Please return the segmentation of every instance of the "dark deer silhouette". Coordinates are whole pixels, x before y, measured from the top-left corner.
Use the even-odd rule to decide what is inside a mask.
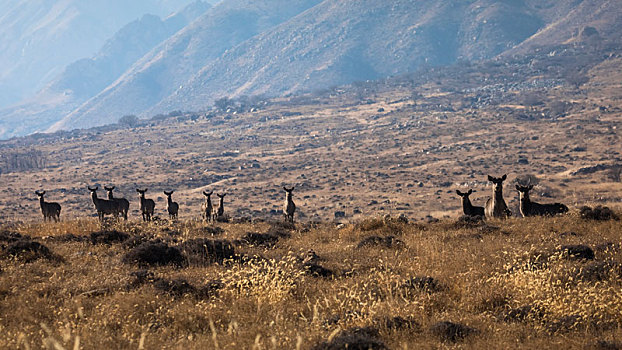
[[[282,188],[286,191],[286,196],[284,206],[283,208],[284,220],[293,223],[294,221],[294,215],[296,208],[296,206],[292,198],[292,193],[295,187],[296,186],[294,186],[289,189],[285,187]]]
[[[169,215],[170,219],[173,220],[177,219],[178,215],[179,205],[178,203],[173,201],[172,198],[173,191],[167,192],[169,191],[164,191],[164,193],[167,197],[167,208]]]
[[[496,178],[488,175],[488,180],[493,183],[493,196],[486,201],[485,208],[485,216],[488,218],[506,218],[511,216],[511,212],[508,208],[506,203],[503,197],[503,182],[507,179],[507,175],[504,175],[500,178]]]
[[[60,216],[61,208],[60,204],[53,202],[45,202],[44,197],[46,191],[34,191],[39,197],[41,210],[44,217],[44,222],[47,220],[51,221],[52,219],[56,222],[60,221]]]
[[[145,198],[145,192],[149,189],[145,188],[144,190],[137,189],[135,190],[139,193],[140,199],[140,209],[142,213],[143,221],[151,221],[154,213],[155,206],[155,202],[151,199],[149,199]]]
[[[118,203],[119,209],[120,214],[123,216],[124,220],[128,220],[128,216],[129,206],[130,204],[128,200],[124,198],[115,198],[113,194],[113,190],[115,189],[115,186],[110,187],[104,186],[104,188],[107,192],[108,196],[108,200],[114,201]]]
[[[529,191],[533,189],[533,185],[523,186],[517,184],[516,188],[519,193],[520,211],[523,217],[536,216],[553,216],[557,214],[562,214],[568,212],[568,207],[565,205],[560,203],[544,204],[537,203],[531,201],[529,195]]]
[[[213,206],[211,200],[211,196],[213,193],[213,191],[209,192],[203,191],[203,195],[206,197],[202,207],[205,220],[208,222],[213,221]]]
[[[456,192],[461,198],[463,210],[464,215],[469,216],[485,216],[485,212],[484,207],[477,206],[473,206],[469,198],[469,196],[473,193],[473,189],[469,189],[468,192],[464,193],[456,189]]]
[[[217,211],[216,217],[220,219],[224,218],[224,197],[228,194],[224,193],[222,194],[217,194],[217,195],[219,198],[219,207]]]
[[[99,219],[102,223],[105,215],[112,215],[116,218],[118,218],[119,212],[119,204],[115,201],[107,200],[98,198],[97,191],[98,187],[93,188],[89,186],[87,187],[91,192],[92,199],[96,209]]]

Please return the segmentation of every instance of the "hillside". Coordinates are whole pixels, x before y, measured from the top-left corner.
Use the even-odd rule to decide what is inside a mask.
[[[181,86],[207,62],[211,61],[236,45],[268,29],[317,4],[320,0],[298,0],[294,1],[276,0],[257,1],[239,0],[223,1],[213,7],[203,16],[143,57],[113,84],[75,110],[53,126],[50,130],[58,130],[68,127],[86,127],[114,122],[125,114],[139,114],[172,93]]]
[[[0,169],[7,199],[0,206],[0,216],[18,219],[35,216],[39,208],[32,191],[45,188],[50,196],[66,203],[64,214],[70,217],[92,212],[86,186],[115,184],[122,195],[135,199],[135,187],[148,187],[156,200],[158,215],[164,214],[165,202],[161,191],[172,189],[184,209],[180,215],[185,219],[197,217],[205,187],[228,192],[228,209],[237,217],[271,217],[278,214],[282,201],[281,185],[298,184],[295,198],[300,199],[300,217],[307,219],[353,219],[379,212],[418,218],[456,216],[461,206],[455,188],[476,190],[472,200],[481,205],[489,195],[487,175],[508,174],[511,182],[507,185],[508,203],[516,214],[517,200],[513,184],[522,176],[531,175],[539,181],[537,201],[561,201],[576,210],[585,204],[619,206],[622,190],[616,171],[622,162],[619,149],[622,102],[619,91],[619,43],[604,49],[572,45],[554,56],[545,51],[528,59],[512,59],[423,70],[413,75],[376,82],[359,83],[312,94],[277,99],[231,101],[226,107],[201,113],[173,113],[148,119],[94,129],[18,138],[0,143]],[[583,75],[567,75],[578,67],[586,70]],[[132,200],[132,215],[137,215],[138,205]]]
[[[156,46],[203,14],[211,6],[207,3],[197,1],[163,19],[155,15],[146,15],[126,25],[105,42],[96,54],[89,58],[83,58],[70,64],[44,88],[32,97],[13,107],[7,108],[0,111],[0,137],[7,137],[26,134],[47,129],[62,116],[67,114],[98,93],[116,80],[139,59]]]
[[[92,56],[101,46],[108,39],[124,25],[147,13],[158,15],[168,15],[172,10],[169,1],[138,0],[130,2],[114,0],[105,2],[89,0],[36,0],[30,1],[8,0],[0,3],[0,70],[0,108],[9,106],[36,92],[47,84],[68,64],[78,59]],[[183,6],[191,0],[178,1],[174,6]]]
[[[519,50],[523,42],[529,42],[531,46],[556,46],[562,43],[559,36],[545,34],[553,31],[563,33],[566,39],[576,37],[583,28],[593,25],[603,29],[603,38],[615,38],[618,31],[616,11],[612,9],[616,2],[603,1],[586,3],[579,1],[515,1],[511,2],[477,1],[468,2],[408,1],[379,2],[375,1],[332,1],[328,0],[275,27],[232,45],[227,49],[196,61],[192,46],[186,53],[183,48],[154,51],[157,62],[167,62],[170,55],[186,57],[185,61],[164,66],[147,59],[133,68],[131,73],[74,111],[49,130],[57,130],[65,125],[80,126],[99,125],[114,121],[128,113],[147,117],[175,110],[198,110],[210,105],[216,98],[252,95],[281,96],[331,87],[358,81],[383,78],[413,72],[420,66],[453,64],[457,61],[478,61]],[[203,40],[188,29],[184,34]],[[522,51],[520,55],[529,55],[530,51]]]

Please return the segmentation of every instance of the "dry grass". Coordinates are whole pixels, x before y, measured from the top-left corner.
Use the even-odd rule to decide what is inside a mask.
[[[133,284],[131,273],[141,268],[120,262],[128,248],[119,243],[94,245],[88,241],[64,241],[56,238],[66,235],[85,236],[101,229],[94,220],[79,220],[47,225],[24,224],[10,229],[48,246],[61,260],[40,259],[29,263],[6,257],[0,261],[0,348],[43,348],[125,349],[129,348],[308,349],[319,343],[336,337],[340,330],[370,326],[378,329],[381,341],[390,349],[455,347],[460,348],[548,348],[561,346],[581,349],[602,340],[613,342],[621,338],[622,310],[619,239],[620,221],[591,222],[575,214],[562,217],[517,219],[488,222],[488,226],[464,228],[450,220],[425,225],[373,219],[339,228],[331,224],[297,225],[290,238],[282,238],[271,248],[236,245],[237,258],[219,265],[150,268],[155,279],[184,279],[198,289],[218,279],[220,289],[214,294],[168,294],[155,288],[153,283]],[[188,239],[206,236],[200,222],[182,222],[174,226],[131,222],[114,225],[112,229],[163,241],[173,247]],[[429,328],[438,321],[453,321],[478,330],[457,343],[442,342]],[[217,238],[235,241],[249,232],[267,232],[270,224],[217,224],[225,231]],[[595,262],[568,259],[557,252],[562,245],[586,244],[595,250]],[[315,263],[333,271],[333,278],[316,277],[308,273],[301,260],[310,248],[320,257]],[[372,235],[383,236],[394,235],[406,244],[400,247],[358,246],[360,241]],[[406,287],[408,278],[431,276],[440,286],[432,290]],[[385,321],[398,317],[414,321],[415,327],[395,327]],[[582,273],[595,264],[601,266],[596,279]],[[543,264],[528,264],[536,254],[548,257]]]

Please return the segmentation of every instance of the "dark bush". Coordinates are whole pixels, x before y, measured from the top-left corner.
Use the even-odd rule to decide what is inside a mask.
[[[600,261],[598,262],[592,262],[582,267],[576,271],[576,275],[577,279],[583,281],[596,282],[608,280],[610,278],[615,277],[622,276],[622,266],[615,262],[604,262]]]
[[[149,241],[149,238],[145,236],[131,236],[131,237],[124,241],[122,245],[124,249],[132,249],[142,244]],[[161,240],[157,240],[158,243]],[[154,242],[156,241],[151,241]]]
[[[364,239],[358,244],[357,248],[361,248],[369,246],[382,246],[388,248],[403,248],[405,245],[405,243],[394,236],[388,236],[384,237],[376,236],[371,236]]]
[[[201,229],[202,233],[205,234],[213,236],[217,236],[223,234],[224,232],[225,231],[221,228],[216,226],[206,226]]]
[[[132,272],[131,271],[130,275],[132,279],[129,284],[128,286],[130,289],[139,287],[147,283],[152,283],[155,281],[155,277],[154,273],[148,270],[140,270]]]
[[[197,289],[184,279],[167,280],[163,279],[157,279],[153,284],[156,290],[175,296],[182,296],[186,294],[195,294]]]
[[[186,256],[189,263],[196,265],[202,265],[212,263],[221,263],[227,259],[233,259],[235,255],[235,251],[233,246],[229,241],[223,240],[213,240],[202,238],[194,239],[183,242],[179,247]]]
[[[412,331],[419,331],[421,327],[419,323],[412,318],[405,318],[398,316],[394,317],[389,317],[379,318],[375,319],[373,323],[379,328],[385,328],[392,331],[397,331],[406,329]]]
[[[30,237],[24,236],[16,232],[12,232],[8,231],[4,230],[6,231],[0,231],[0,242],[11,243],[21,240],[30,240]]]
[[[428,276],[417,276],[407,280],[401,284],[401,288],[407,293],[414,291],[422,291],[428,293],[432,293],[440,291],[443,289],[440,283],[435,278]]]
[[[468,336],[474,334],[478,332],[476,329],[460,324],[447,321],[444,321],[433,324],[430,328],[431,333],[438,337],[441,341],[448,342],[457,342],[462,340]]]
[[[114,230],[112,231],[104,231],[92,232],[90,235],[90,240],[92,244],[105,244],[120,243],[125,241],[130,238],[129,234]]]
[[[356,328],[349,329],[341,332],[329,342],[322,342],[316,345],[311,349],[315,350],[377,350],[388,349],[387,347],[380,338],[378,330],[372,327],[368,327],[360,328],[356,327]]]
[[[50,236],[45,238],[46,242],[64,243],[73,242],[87,242],[89,241],[89,237],[85,236],[78,236],[74,234],[68,233],[70,234],[65,234],[58,236]]]
[[[127,264],[137,264],[141,266],[161,266],[165,265],[184,266],[185,260],[179,249],[169,246],[165,243],[161,242],[145,242],[130,250],[123,258],[122,261]]]
[[[257,246],[272,247],[278,242],[279,238],[277,235],[269,233],[262,233],[248,232],[241,238],[240,243],[247,244],[253,246]]]
[[[590,220],[606,221],[609,220],[619,220],[619,216],[615,213],[608,207],[598,206],[593,209],[587,206],[585,206],[580,209],[580,214],[583,219]]]
[[[303,263],[303,267],[307,273],[308,274],[314,277],[318,277],[329,278],[333,276],[334,275],[333,271],[322,266],[316,263],[309,262],[304,264]]]
[[[583,245],[565,245],[560,248],[559,251],[562,255],[563,258],[571,260],[592,260],[595,258],[594,251],[590,247]]]
[[[22,240],[15,241],[9,244],[7,248],[3,251],[2,256],[9,258],[15,258],[21,261],[27,262],[31,262],[42,258],[49,259],[56,258],[49,249],[49,248],[42,244],[37,242],[25,239],[20,239]]]
[[[542,319],[544,315],[543,311],[530,305],[526,305],[518,308],[508,308],[499,314],[497,317],[505,322],[520,322],[524,321],[528,319]]]

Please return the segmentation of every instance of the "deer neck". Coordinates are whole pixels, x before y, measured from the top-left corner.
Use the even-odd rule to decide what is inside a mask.
[[[467,197],[463,197],[462,200],[463,209],[467,209],[467,210],[472,208],[472,204],[469,198]]]
[[[167,198],[167,202],[170,206],[171,205],[173,201],[172,200],[171,196],[168,196]]]
[[[108,194],[108,199],[110,200],[114,199],[114,197],[112,191],[109,191]]]
[[[44,206],[45,202],[44,197],[42,196],[40,196],[40,205],[43,206]]]

